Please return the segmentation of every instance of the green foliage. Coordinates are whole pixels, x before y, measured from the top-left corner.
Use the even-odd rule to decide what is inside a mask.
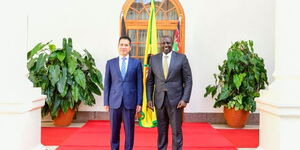
[[[245,41],[235,42],[229,49],[227,53],[227,59],[223,61],[223,65],[218,67],[220,74],[214,74],[215,81],[215,85],[208,85],[206,88],[206,92],[204,95],[206,98],[210,94],[215,100],[214,108],[223,106],[222,105],[228,108],[235,108],[235,110],[242,110],[254,112],[256,109],[256,105],[255,98],[260,96],[259,92],[261,89],[265,89],[265,85],[268,85],[267,76],[267,71],[266,71],[263,58],[259,57],[254,51],[253,46],[253,41]]]
[[[29,80],[33,83],[34,87],[41,87],[42,93],[47,96],[45,105],[42,109],[42,117],[50,113],[53,120],[56,118],[60,109],[65,112],[70,108],[75,108],[76,111],[81,102],[92,107],[95,103],[95,99],[93,94],[101,95],[101,91],[103,91],[102,76],[101,72],[96,68],[94,59],[90,53],[86,50],[84,50],[84,56],[72,48],[72,39],[63,38],[63,48],[57,49],[55,45],[49,42],[45,44],[39,43],[30,51],[27,54],[27,68],[29,72]]]

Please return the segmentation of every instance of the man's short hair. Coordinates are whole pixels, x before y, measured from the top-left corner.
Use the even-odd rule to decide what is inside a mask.
[[[131,45],[131,40],[129,36],[122,36],[119,38],[119,42],[117,43],[120,43],[120,40],[123,39],[127,39],[128,40],[130,45]]]

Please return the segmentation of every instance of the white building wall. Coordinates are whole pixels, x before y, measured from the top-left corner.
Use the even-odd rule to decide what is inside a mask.
[[[274,12],[275,2],[272,0],[215,0],[180,0],[181,3],[184,9],[186,18],[186,44],[186,54],[189,58],[193,74],[193,90],[191,98],[191,104],[187,107],[186,112],[219,112],[223,110],[213,108],[214,101],[210,98],[204,98],[205,88],[208,85],[214,83],[213,73],[219,73],[217,65],[222,65],[223,61],[226,57],[227,50],[233,42],[240,40],[253,40],[256,52],[265,59],[265,64],[268,71],[268,76],[271,82],[274,68],[274,30],[275,16]]]
[[[40,150],[44,149],[41,143],[41,108],[44,104],[44,100],[40,89],[34,88],[27,78],[26,60],[27,46],[27,37],[28,33],[27,26],[28,3],[24,1],[10,0],[12,1],[6,1],[0,5],[0,16],[1,20],[0,27],[0,50],[1,54],[0,65],[1,72],[0,77],[0,133],[1,149],[10,150]]]
[[[184,112],[220,112],[221,110],[212,108],[213,102],[212,98],[203,98],[206,85],[214,83],[213,73],[218,73],[217,66],[220,65],[226,56],[226,52],[233,41],[240,40],[253,40],[255,45],[256,51],[260,56],[264,58],[269,77],[271,82],[271,75],[274,69],[274,5],[274,0],[227,0],[223,1],[219,0],[180,0],[185,12],[186,21],[185,44],[187,57],[189,58],[193,74],[194,84],[190,103]],[[72,37],[74,46],[77,50],[85,48],[89,50],[95,58],[98,67],[104,75],[105,65],[107,60],[118,55],[117,48],[117,42],[119,34],[119,18],[121,10],[125,0],[111,0],[107,1],[91,0],[86,1],[82,0],[58,0],[46,1],[30,0],[30,10],[28,16],[28,48],[32,48],[37,42],[46,42],[52,40],[56,44],[61,46],[63,37]],[[80,110],[87,111],[103,111],[103,95],[97,98],[97,104],[93,107],[82,106]],[[16,15],[21,12],[15,10]],[[19,49],[26,51],[23,47]],[[10,32],[1,28],[5,32]],[[24,66],[23,63],[18,66]],[[23,67],[16,67],[21,69]]]

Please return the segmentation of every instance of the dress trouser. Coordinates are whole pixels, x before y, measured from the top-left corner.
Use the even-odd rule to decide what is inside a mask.
[[[157,117],[158,125],[158,143],[157,141],[158,150],[167,150],[168,144],[168,129],[170,123],[172,130],[172,150],[182,150],[183,141],[182,128],[182,120],[183,110],[182,108],[178,109],[176,107],[178,106],[172,106],[168,98],[167,93],[165,93],[164,101],[162,107],[160,108],[156,108]]]
[[[134,136],[135,116],[135,109],[126,109],[123,104],[122,105],[120,108],[116,109],[110,109],[110,115],[111,135],[111,150],[119,150],[120,140],[120,133],[121,123],[123,119],[124,130],[125,132],[125,145],[124,149],[127,150],[132,150],[133,148],[134,140]]]

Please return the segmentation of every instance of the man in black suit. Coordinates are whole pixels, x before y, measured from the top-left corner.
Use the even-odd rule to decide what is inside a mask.
[[[173,43],[171,37],[167,36],[163,36],[161,42],[161,48],[162,52],[156,55],[150,57],[149,64],[149,68],[146,85],[148,105],[148,107],[153,108],[153,102],[156,109],[157,118],[158,124],[158,141],[157,145],[159,150],[166,150],[168,143],[168,127],[171,123],[172,133],[172,150],[182,150],[183,141],[182,130],[182,120],[183,110],[186,106],[189,101],[192,88],[192,75],[188,60],[185,55],[172,51],[172,45]]]

